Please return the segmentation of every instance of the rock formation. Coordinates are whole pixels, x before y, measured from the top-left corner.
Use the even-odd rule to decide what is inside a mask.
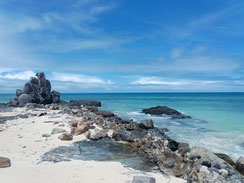
[[[42,72],[36,74],[36,77],[31,77],[29,82],[27,82],[24,86],[23,90],[19,89],[16,90],[16,97],[12,98],[9,103],[10,106],[23,106],[28,103],[45,104],[58,103],[60,100],[60,93],[56,91],[52,91],[51,93],[51,85],[50,81],[46,79],[45,74]]]
[[[143,108],[142,113],[153,115],[159,115],[157,116],[165,115],[170,116],[172,118],[183,119],[188,118],[192,118],[189,116],[185,115],[178,111],[170,108],[166,106],[155,106],[157,107],[153,107],[146,109],[144,109]]]

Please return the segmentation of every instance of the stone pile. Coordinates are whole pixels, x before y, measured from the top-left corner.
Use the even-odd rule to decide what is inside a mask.
[[[27,82],[22,90],[21,89],[17,89],[16,92],[16,97],[12,98],[9,103],[10,106],[17,106],[21,107],[27,104],[28,103],[45,104],[58,103],[60,100],[60,93],[56,91],[51,91],[51,85],[50,81],[46,79],[45,74],[42,72],[36,74],[36,77],[31,77],[29,82]]]

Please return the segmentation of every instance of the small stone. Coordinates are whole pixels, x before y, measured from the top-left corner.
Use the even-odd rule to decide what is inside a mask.
[[[44,113],[40,113],[38,116],[40,117],[48,114],[46,113],[48,112],[42,112]]]
[[[47,138],[51,136],[50,134],[42,134],[42,137],[46,137]]]
[[[73,139],[73,137],[70,133],[66,132],[62,134],[58,137],[60,140],[66,141],[69,141]]]
[[[72,123],[72,127],[77,127],[79,121],[75,120],[77,121],[73,121]]]
[[[54,134],[63,133],[67,131],[61,128],[54,128],[51,133],[52,134]]]
[[[217,169],[221,169],[220,163],[219,165],[217,162],[214,162],[212,166],[213,167]]]
[[[0,168],[6,168],[11,166],[11,162],[9,158],[1,157],[0,158]]]
[[[156,182],[155,178],[151,177],[141,176],[134,176],[133,179],[132,183],[156,183]]]

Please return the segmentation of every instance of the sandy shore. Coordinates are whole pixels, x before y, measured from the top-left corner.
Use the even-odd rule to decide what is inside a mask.
[[[11,167],[0,169],[0,182],[7,183],[58,183],[62,182],[77,183],[111,183],[119,183],[132,182],[133,176],[139,175],[144,176],[151,176],[155,178],[157,183],[179,183],[187,181],[178,178],[166,176],[159,172],[146,172],[137,170],[123,166],[120,162],[94,161],[74,160],[67,162],[51,163],[53,162],[40,162],[42,155],[50,150],[59,146],[68,146],[76,141],[80,141],[85,139],[84,135],[74,136],[73,141],[62,141],[58,139],[59,134],[55,134],[48,138],[42,137],[42,134],[50,134],[53,128],[58,127],[71,131],[68,122],[74,119],[66,114],[58,114],[58,110],[51,111],[44,109],[39,109],[35,111],[28,110],[27,108],[16,108],[11,112],[0,113],[0,116],[15,116],[19,114],[34,113],[39,114],[43,112],[48,112],[48,114],[40,117],[36,116],[31,116],[28,118],[12,120],[7,121],[4,125],[0,125],[0,129],[5,129],[0,132],[0,156],[10,158],[12,163]]]

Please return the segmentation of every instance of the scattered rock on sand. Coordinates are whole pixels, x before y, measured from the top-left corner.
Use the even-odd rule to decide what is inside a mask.
[[[139,126],[142,128],[146,129],[150,129],[154,128],[154,125],[153,120],[149,119],[145,120],[140,121]]]
[[[51,134],[55,134],[67,132],[67,131],[61,128],[54,128],[51,133]]]
[[[240,157],[237,161],[236,165],[236,169],[243,175],[244,175],[244,157]]]
[[[42,137],[46,137],[47,138],[51,136],[50,134],[42,134]]]
[[[89,139],[94,140],[98,140],[104,138],[108,136],[107,132],[104,130],[95,130],[91,132],[89,136]]]
[[[0,158],[0,168],[4,168],[9,167],[11,166],[11,162],[9,158],[1,157]]]
[[[156,182],[155,178],[151,177],[141,176],[134,176],[133,179],[132,183],[156,183]]]
[[[60,140],[66,141],[69,141],[73,139],[73,137],[70,133],[66,132],[62,134],[58,137]]]
[[[88,131],[89,129],[87,124],[83,124],[78,126],[75,128],[75,135],[79,135],[84,133]]]

